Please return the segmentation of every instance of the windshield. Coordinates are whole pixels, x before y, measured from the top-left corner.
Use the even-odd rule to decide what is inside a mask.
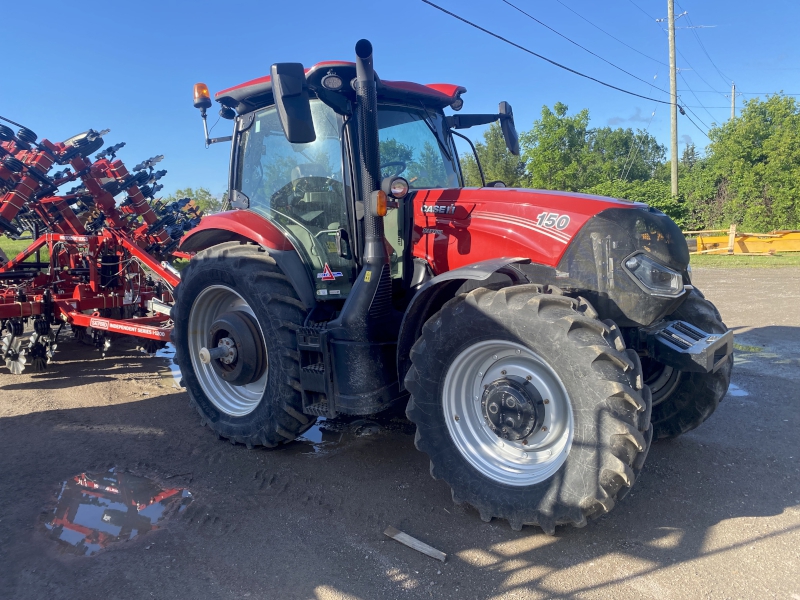
[[[445,188],[460,187],[453,161],[453,150],[443,132],[443,115],[432,110],[418,109],[405,106],[381,104],[378,115],[379,129],[381,176],[402,176],[407,179],[412,188]]]
[[[349,239],[343,180],[340,135],[341,119],[333,110],[317,99],[310,103],[317,140],[307,144],[291,144],[286,140],[275,106],[256,112],[253,124],[240,136],[237,169],[237,189],[249,198],[249,208],[263,215],[283,229],[298,248],[304,252],[315,276],[318,296],[346,296],[354,275],[354,266],[344,240]]]

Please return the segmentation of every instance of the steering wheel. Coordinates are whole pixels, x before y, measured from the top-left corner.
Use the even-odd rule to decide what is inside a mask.
[[[389,162],[383,163],[380,165],[380,169],[383,176],[383,169],[389,167],[399,167],[395,171],[385,176],[398,176],[407,169],[407,163],[403,161],[391,161]]]
[[[271,204],[275,206],[289,206],[294,204],[295,199],[300,198],[309,192],[334,190],[335,191],[341,191],[342,187],[341,182],[328,177],[312,176],[308,176],[291,181],[272,194],[271,199]]]

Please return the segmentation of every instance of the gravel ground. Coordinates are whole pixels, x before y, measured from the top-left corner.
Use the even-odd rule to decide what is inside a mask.
[[[506,522],[483,523],[474,510],[452,505],[448,486],[429,477],[426,457],[414,449],[412,432],[398,420],[382,420],[379,427],[354,424],[335,432],[311,431],[309,438],[273,451],[253,450],[216,440],[188,406],[186,393],[174,388],[164,360],[117,348],[104,357],[75,341],[61,345],[57,363],[44,373],[0,374],[0,598],[298,598],[302,599],[443,598],[782,598],[800,600],[800,312],[800,268],[778,269],[695,269],[695,282],[717,306],[736,335],[737,351],[732,390],[706,425],[678,439],[655,444],[632,492],[610,514],[581,529],[559,528],[551,538],[532,526],[514,533]],[[49,519],[64,480],[84,472],[113,468],[191,491],[194,501],[160,529],[108,547],[94,556],[76,556],[50,538],[43,524]],[[444,565],[382,536],[390,524],[449,554]]]

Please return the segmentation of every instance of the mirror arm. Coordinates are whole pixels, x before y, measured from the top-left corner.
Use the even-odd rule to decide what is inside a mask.
[[[476,163],[478,168],[482,183],[482,187],[486,187],[486,182],[485,178],[478,154],[474,145],[472,141],[466,136],[455,131],[451,130],[451,134],[459,137],[467,141],[471,148],[475,157]]]
[[[448,128],[453,129],[465,129],[473,127],[492,123],[505,117],[505,115],[497,114],[466,114],[462,115],[457,115],[449,116],[445,118]]]

